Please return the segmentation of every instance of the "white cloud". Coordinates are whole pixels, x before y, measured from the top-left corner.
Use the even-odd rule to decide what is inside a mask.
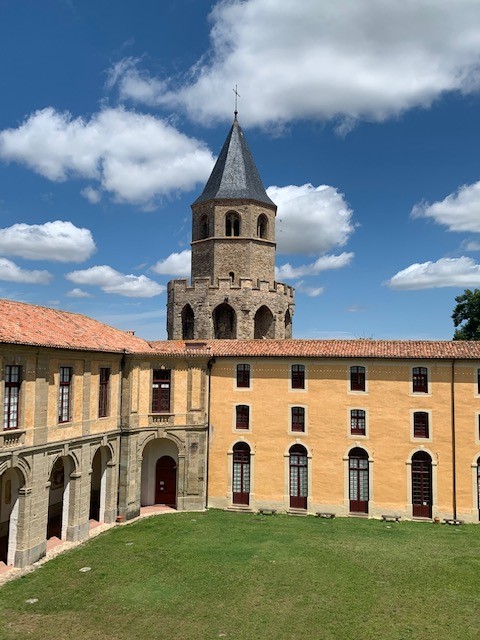
[[[87,199],[91,204],[95,204],[99,203],[102,197],[101,191],[98,190],[90,186],[87,186],[80,191],[81,195]]]
[[[275,268],[275,280],[290,279],[307,276],[316,275],[323,271],[342,268],[349,265],[354,257],[353,253],[344,252],[339,255],[325,255],[320,257],[314,262],[308,265],[302,265],[298,267],[293,267],[288,263]]]
[[[310,184],[299,186],[291,185],[283,187],[272,186],[268,187],[267,192],[269,196],[278,206],[276,226],[277,253],[284,254],[300,254],[309,255],[322,253],[336,246],[344,246],[354,230],[352,222],[352,211],[344,200],[344,196],[333,187],[323,185],[316,187]]]
[[[81,285],[99,286],[106,293],[112,293],[128,297],[139,298],[148,298],[161,294],[165,289],[165,287],[144,276],[125,275],[106,265],[99,265],[83,270],[77,270],[66,275],[67,279],[76,284]]]
[[[51,281],[53,276],[48,271],[42,270],[29,270],[23,269],[10,260],[4,258],[0,258],[0,280],[20,283],[41,284],[47,284]]]
[[[479,88],[480,20],[480,3],[470,0],[410,0],[406,3],[395,0],[302,0],[300,11],[298,0],[231,0],[217,3],[212,12],[211,47],[183,78],[154,78],[138,68],[138,59],[124,59],[110,73],[110,86],[117,85],[121,96],[147,103],[185,109],[191,116],[206,123],[225,119],[232,109],[232,94],[224,88],[232,86],[232,79],[238,83],[241,96],[239,111],[244,124],[284,123],[298,118],[327,119],[335,118],[340,121],[340,129],[347,131],[357,119],[381,120],[416,106],[428,106],[444,92],[473,92]]]
[[[448,287],[467,287],[472,286],[476,287],[480,286],[480,265],[476,263],[470,258],[463,256],[459,258],[443,258],[435,262],[416,263],[401,271],[394,275],[387,283],[392,289],[401,290],[409,290]]]
[[[197,183],[206,181],[213,166],[213,156],[203,143],[193,138],[189,138],[161,119],[120,108],[103,110],[93,115],[90,120],[75,118],[68,112],[60,113],[50,107],[33,114],[16,129],[7,129],[0,132],[0,159],[21,163],[52,181],[63,181],[70,177],[79,177],[97,181],[100,188],[112,194],[117,201],[122,202],[150,205],[163,196],[193,189]],[[88,198],[96,197],[88,188],[82,194]]]
[[[480,251],[480,242],[474,241],[466,241],[462,243],[462,247],[467,251],[473,252]]]
[[[91,294],[79,288],[74,288],[65,294],[67,295],[65,296],[76,298],[84,298],[91,297]]]
[[[81,262],[89,258],[94,252],[96,248],[91,232],[85,228],[78,228],[70,222],[57,220],[40,225],[30,225],[23,223],[15,224],[8,228],[0,229],[0,254],[18,256],[33,260],[45,260],[61,262]]]
[[[323,287],[313,287],[305,286],[303,281],[295,282],[295,288],[297,292],[305,293],[308,297],[317,297],[323,293],[324,289]]]
[[[456,192],[449,195],[443,200],[432,204],[428,203],[420,203],[414,206],[411,213],[412,217],[420,217],[431,218],[440,224],[446,225],[450,231],[465,232],[480,232],[480,181],[470,185],[463,185]]]
[[[156,264],[151,267],[151,271],[152,271],[158,274],[179,276],[186,277],[190,277],[191,265],[191,250],[185,250],[179,253],[172,253],[166,258],[157,262]]]

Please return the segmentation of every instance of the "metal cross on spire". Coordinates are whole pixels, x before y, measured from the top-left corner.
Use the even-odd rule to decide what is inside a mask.
[[[238,89],[237,84],[233,90],[235,94],[235,110],[234,112],[235,120],[237,119],[238,109],[237,110],[238,104],[238,97],[241,97],[238,92],[237,87]]]

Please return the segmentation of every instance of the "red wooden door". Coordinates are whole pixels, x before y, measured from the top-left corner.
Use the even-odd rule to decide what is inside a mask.
[[[352,450],[349,456],[349,489],[350,511],[354,513],[368,513],[369,489],[369,480],[368,455],[363,449],[357,448]]]
[[[412,457],[412,491],[413,517],[419,517],[432,518],[432,482],[431,459],[429,455],[423,452],[419,452]]]
[[[307,509],[308,485],[308,477],[307,454],[306,450],[300,445],[295,445],[290,450],[290,508]]]
[[[171,507],[176,508],[176,463],[174,459],[169,456],[163,456],[157,460],[156,469],[155,502],[157,504],[163,504]]]
[[[233,451],[233,504],[247,505],[249,504],[250,482],[250,450],[249,446],[243,443],[235,444]]]

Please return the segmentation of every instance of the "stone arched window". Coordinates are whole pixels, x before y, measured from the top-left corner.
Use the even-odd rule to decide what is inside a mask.
[[[209,231],[209,222],[208,217],[206,214],[201,217],[199,224],[199,239],[204,239],[208,238],[210,234]]]
[[[214,335],[215,339],[236,339],[236,315],[234,310],[228,303],[223,303],[215,308],[213,315]]]
[[[263,214],[260,214],[257,220],[257,236],[261,238],[267,238],[268,232],[268,221],[267,217]]]
[[[266,338],[273,339],[275,336],[275,327],[273,314],[267,306],[263,305],[257,311],[254,318],[254,338],[257,339]]]
[[[194,339],[194,313],[190,305],[186,304],[182,311],[182,339],[187,340]]]
[[[226,213],[225,222],[225,236],[240,236],[240,217],[238,213],[234,211],[230,211]]]
[[[292,336],[292,320],[291,315],[289,310],[287,309],[286,313],[285,314],[285,321],[284,319],[285,325],[285,338],[291,338]]]

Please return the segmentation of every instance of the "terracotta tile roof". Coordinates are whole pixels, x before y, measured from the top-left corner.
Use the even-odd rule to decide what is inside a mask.
[[[169,341],[149,342],[152,348],[158,355],[176,356],[243,357],[277,356],[307,358],[311,357],[320,358],[328,357],[349,358],[448,359],[480,359],[480,342],[454,341],[427,341],[353,340],[219,340],[197,341]]]
[[[64,348],[68,349],[111,352],[144,352],[151,351],[148,342],[122,331],[83,315],[4,299],[0,299],[0,342]]]

